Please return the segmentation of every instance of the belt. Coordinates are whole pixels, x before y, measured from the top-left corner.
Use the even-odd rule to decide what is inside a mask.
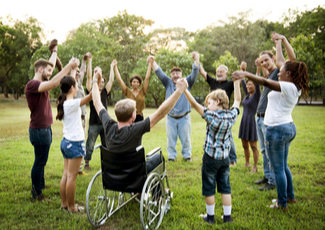
[[[186,112],[186,113],[179,115],[175,115],[177,116],[169,115],[169,114],[167,115],[173,118],[178,119],[179,119],[187,115],[189,112]]]
[[[264,118],[265,114],[264,112],[262,113],[257,113],[257,117],[261,117]]]

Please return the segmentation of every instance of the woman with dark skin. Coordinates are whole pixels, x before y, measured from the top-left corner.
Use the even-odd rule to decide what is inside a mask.
[[[132,99],[136,101],[136,118],[134,122],[142,121],[143,119],[143,111],[145,107],[145,101],[144,101],[148,86],[150,78],[152,62],[154,60],[150,59],[148,63],[148,67],[146,77],[142,88],[140,89],[139,89],[142,83],[142,79],[139,75],[135,75],[130,78],[130,84],[132,89],[129,89],[125,84],[121,77],[117,67],[117,61],[113,59],[112,65],[114,65],[114,68],[116,76],[122,89],[123,93],[126,97],[127,98]]]
[[[266,126],[266,133],[265,135],[267,152],[275,174],[277,194],[278,196],[275,204],[267,206],[270,208],[287,209],[287,203],[296,203],[293,186],[292,174],[291,173],[287,163],[288,158],[289,146],[291,142],[296,136],[296,129],[291,114],[293,109],[297,103],[300,95],[307,95],[309,90],[308,81],[308,70],[305,63],[293,60],[285,62],[285,61],[282,51],[282,42],[287,50],[293,49],[284,36],[273,32],[272,39],[276,44],[276,55],[277,65],[280,70],[278,77],[278,82],[268,79],[264,79],[247,72],[238,71],[232,74],[234,80],[242,79],[246,77],[261,85],[263,85],[273,90],[268,96],[268,102],[264,122]]]

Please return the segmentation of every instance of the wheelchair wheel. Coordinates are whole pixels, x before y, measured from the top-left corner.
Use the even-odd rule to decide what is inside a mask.
[[[90,222],[94,227],[98,227],[102,225],[106,222],[107,216],[107,204],[108,198],[107,200],[106,190],[103,189],[102,176],[102,171],[98,171],[94,176],[89,184],[86,195],[86,209],[88,218]]]
[[[140,218],[144,229],[157,229],[161,223],[164,215],[165,207],[165,201],[166,199],[164,186],[162,181],[160,177],[157,173],[151,173],[147,179],[144,185],[142,192],[140,207]]]

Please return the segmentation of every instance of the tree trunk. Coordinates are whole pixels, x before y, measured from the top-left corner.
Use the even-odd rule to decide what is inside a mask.
[[[323,105],[325,105],[325,98],[323,98]]]
[[[7,85],[4,85],[4,94],[5,98],[8,98],[8,90]]]
[[[15,95],[15,100],[18,100],[20,95],[20,90],[17,89],[16,92],[17,93],[13,95]]]

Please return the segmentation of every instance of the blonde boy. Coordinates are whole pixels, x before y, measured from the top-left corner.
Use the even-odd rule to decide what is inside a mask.
[[[206,97],[205,102],[209,107],[205,108],[195,101],[195,100],[188,90],[184,92],[190,104],[207,122],[206,129],[206,136],[203,148],[204,152],[202,168],[202,193],[205,197],[207,213],[206,215],[200,215],[203,219],[205,221],[211,224],[215,223],[214,217],[215,201],[215,187],[217,186],[218,193],[221,193],[224,212],[223,218],[224,222],[232,222],[231,217],[231,188],[229,180],[230,162],[229,154],[230,148],[230,135],[231,129],[236,120],[239,113],[239,108],[241,97],[239,81],[234,81],[234,102],[233,107],[229,110],[229,99],[225,91],[220,89],[213,91]]]

